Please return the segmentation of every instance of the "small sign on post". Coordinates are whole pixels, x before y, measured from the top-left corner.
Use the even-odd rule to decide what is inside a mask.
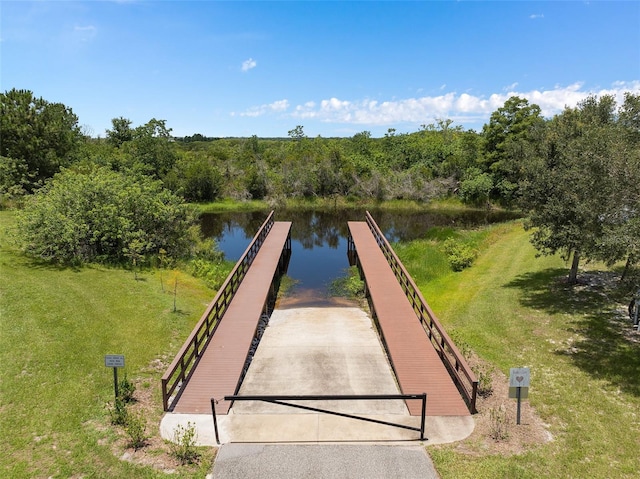
[[[118,397],[118,382],[117,371],[118,367],[124,368],[125,362],[124,355],[105,355],[105,367],[113,367],[114,385],[114,389],[115,397],[116,401]]]
[[[521,411],[521,399],[527,398],[530,382],[530,369],[525,367],[525,368],[510,368],[509,389],[509,398],[513,398],[517,399],[517,424],[520,425]]]

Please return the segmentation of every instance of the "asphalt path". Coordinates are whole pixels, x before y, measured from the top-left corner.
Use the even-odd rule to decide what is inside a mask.
[[[230,443],[224,445],[219,449],[211,477],[215,479],[295,479],[326,479],[330,478],[353,479],[387,479],[391,478],[406,479],[435,479],[440,478],[423,446],[353,445],[342,444],[334,445],[287,445],[243,444]]]

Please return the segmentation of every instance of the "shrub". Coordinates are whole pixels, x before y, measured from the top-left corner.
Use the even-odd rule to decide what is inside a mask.
[[[179,425],[174,429],[173,440],[170,445],[171,454],[179,460],[183,464],[190,464],[195,462],[199,459],[200,455],[197,450],[196,444],[197,438],[197,432],[194,424],[189,421],[186,426]]]
[[[133,395],[134,395],[136,388],[134,383],[128,380],[126,372],[124,376],[118,383],[118,394],[120,399],[125,403],[131,403],[134,399]]]
[[[128,416],[128,412],[125,401],[123,401],[121,397],[117,397],[114,402],[113,405],[109,405],[108,408],[111,424],[124,426],[127,422]]]
[[[63,170],[27,201],[24,209],[18,217],[18,238],[23,250],[28,254],[49,261],[66,264],[87,262],[124,263],[134,250],[136,258],[155,256],[161,248],[172,258],[186,256],[190,251],[194,236],[193,229],[197,221],[179,197],[161,187],[159,182],[143,177],[118,173],[103,167],[90,166],[82,168]]]
[[[503,441],[509,439],[509,434],[507,428],[508,420],[506,408],[502,404],[498,407],[494,407],[489,410],[490,424],[490,436],[497,441]]]
[[[191,275],[197,278],[202,278],[208,286],[213,289],[219,289],[230,272],[229,263],[225,262],[215,262],[204,259],[195,259],[189,263],[189,267],[188,268]]]
[[[493,392],[492,376],[492,372],[491,368],[485,366],[477,365],[472,367],[472,370],[476,376],[478,381],[478,387],[477,394],[482,397],[489,397]]]
[[[146,421],[141,413],[136,414],[128,414],[127,420],[124,426],[125,431],[129,437],[129,446],[136,450],[139,449],[145,445],[148,438],[146,434]]]
[[[454,271],[461,271],[466,268],[471,266],[476,257],[476,251],[466,244],[462,244],[451,237],[444,242],[444,250],[451,267]]]

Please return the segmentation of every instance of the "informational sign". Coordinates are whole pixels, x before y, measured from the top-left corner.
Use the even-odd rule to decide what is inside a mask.
[[[530,368],[510,368],[510,378],[509,387],[529,387],[530,383]]]
[[[125,362],[124,355],[105,355],[105,366],[108,367],[112,367],[116,368],[119,367],[124,368],[125,366]]]
[[[509,389],[509,398],[518,399],[523,399],[528,398],[528,393],[530,382],[530,368],[510,368]]]
[[[509,398],[513,398],[517,399],[517,418],[516,422],[519,426],[521,422],[521,400],[528,397],[528,393],[530,382],[530,368],[511,368],[510,370],[509,387]]]
[[[114,390],[116,401],[118,397],[118,378],[117,371],[119,367],[124,368],[125,366],[125,362],[124,355],[105,355],[105,366],[113,368]]]

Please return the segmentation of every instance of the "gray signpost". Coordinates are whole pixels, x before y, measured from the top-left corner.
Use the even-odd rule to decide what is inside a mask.
[[[525,367],[525,368],[510,368],[509,389],[509,398],[517,398],[517,424],[520,425],[521,411],[521,399],[528,398],[528,391],[530,383],[530,369]]]
[[[124,368],[125,362],[124,355],[105,355],[105,367],[113,367],[114,387],[115,398],[117,401],[118,395],[118,382],[117,369],[120,367]]]

